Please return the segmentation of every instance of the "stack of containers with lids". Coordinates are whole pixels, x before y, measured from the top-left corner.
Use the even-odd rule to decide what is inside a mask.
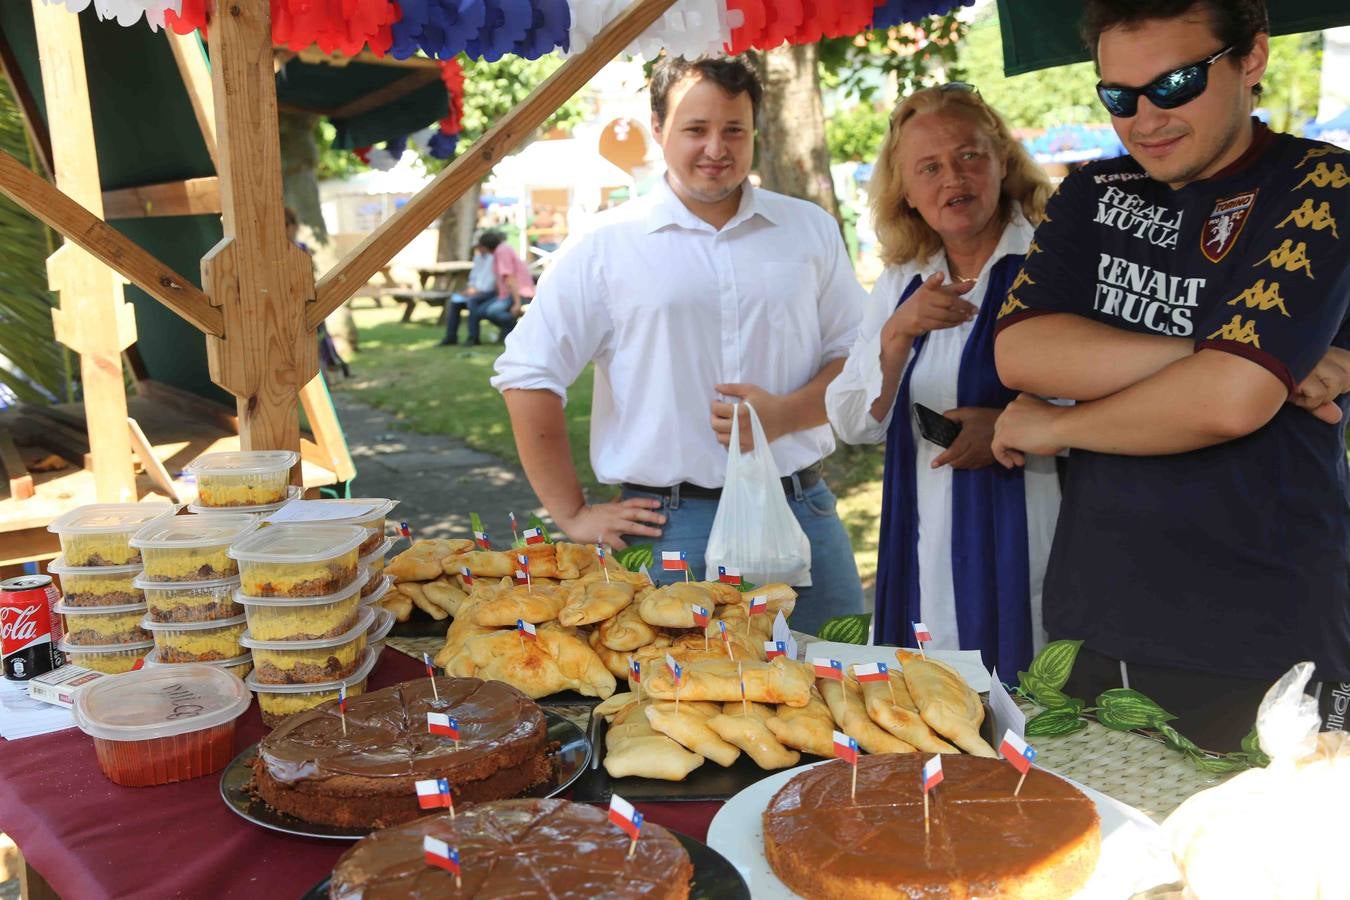
[[[301,488],[290,485],[290,471],[300,457],[295,451],[229,451],[203,454],[192,461],[183,471],[195,477],[197,488],[197,500],[188,507],[191,513],[267,513],[275,510],[292,498],[300,496]]]
[[[141,626],[153,634],[155,649],[147,665],[210,664],[241,678],[247,675],[252,665],[250,652],[240,643],[247,625],[243,609],[233,600],[240,583],[238,563],[228,555],[230,545],[258,529],[259,519],[253,515],[236,513],[205,516],[179,516],[148,524],[130,540],[142,552],[145,568],[134,584],[145,593],[147,608]]]
[[[228,554],[239,563],[241,584],[235,600],[244,607],[248,628],[240,641],[253,652],[254,669],[246,681],[258,696],[264,723],[273,724],[286,716],[335,698],[344,683],[350,695],[362,692],[376,655],[367,648],[367,635],[376,613],[359,600],[368,573],[359,565],[359,548],[367,538],[367,529],[353,525],[307,524],[273,524],[233,543]]]
[[[135,582],[142,571],[142,552],[131,544],[131,538],[142,526],[172,517],[177,508],[169,503],[86,505],[65,513],[47,527],[59,536],[62,552],[47,569],[59,578],[64,596],[54,609],[63,616],[65,636],[60,645],[71,663],[106,673],[120,673],[133,669],[153,645],[148,634],[140,626],[146,607],[146,598]]]

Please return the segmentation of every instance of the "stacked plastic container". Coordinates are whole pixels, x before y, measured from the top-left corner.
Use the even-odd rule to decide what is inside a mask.
[[[127,504],[91,504],[66,512],[47,527],[60,538],[62,552],[47,568],[59,579],[64,596],[55,608],[63,617],[65,636],[60,645],[70,663],[106,673],[120,673],[133,669],[153,646],[150,636],[140,625],[147,608],[145,595],[136,584],[143,570],[142,552],[131,543],[134,534],[143,527],[171,518],[177,509],[170,503]]]
[[[363,692],[366,678],[375,663],[375,653],[368,649],[368,633],[376,618],[375,611],[361,603],[360,593],[368,572],[359,565],[361,545],[369,539],[367,529],[357,525],[307,524],[272,524],[232,544],[228,554],[238,562],[241,582],[235,599],[244,609],[248,627],[240,641],[253,652],[254,669],[245,683],[257,694],[264,722],[272,726],[289,715],[336,697],[343,683],[352,695]]]
[[[154,650],[146,665],[210,664],[242,678],[252,669],[251,652],[240,643],[247,624],[243,609],[234,599],[240,583],[238,564],[228,553],[231,544],[256,531],[260,522],[256,515],[234,513],[205,516],[180,516],[148,524],[133,537],[131,543],[141,551],[145,569],[133,584],[144,593],[146,602],[141,627],[153,636]]]
[[[243,513],[264,514],[274,511],[290,499],[300,496],[301,489],[289,484],[289,471],[299,459],[299,454],[293,451],[229,451],[203,454],[186,466],[184,471],[195,479],[197,487],[197,500],[188,507],[191,513]]]

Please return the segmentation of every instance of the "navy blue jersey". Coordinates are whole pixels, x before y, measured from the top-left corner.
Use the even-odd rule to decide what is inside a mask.
[[[1288,404],[1266,426],[1240,439],[1184,454],[1141,458],[1074,450],[1044,588],[1045,623],[1052,636],[1082,638],[1096,650],[1127,661],[1270,679],[1302,659],[1316,662],[1318,680],[1350,680],[1350,485],[1344,431]],[[1259,124],[1251,150],[1217,176],[1174,190],[1152,179],[1129,157],[1094,164],[1068,177],[1052,199],[1022,272],[1002,305],[1000,329],[1037,314],[1069,312],[1130,331],[1193,338],[1197,347],[1237,354],[1268,369],[1292,391],[1332,346],[1350,348],[1346,301],[1350,293],[1350,255],[1338,241],[1350,226],[1350,154],[1333,146],[1270,132]],[[1350,422],[1350,401],[1339,399]]]

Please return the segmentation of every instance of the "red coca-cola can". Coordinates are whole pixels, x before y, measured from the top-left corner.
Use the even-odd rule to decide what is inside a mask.
[[[57,645],[64,633],[60,616],[53,610],[60,596],[48,575],[25,575],[0,582],[0,657],[3,661],[3,671],[5,679],[23,681],[64,665],[65,657]]]

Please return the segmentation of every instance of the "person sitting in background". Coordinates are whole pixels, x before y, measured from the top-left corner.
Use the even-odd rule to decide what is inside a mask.
[[[481,299],[495,299],[497,295],[497,282],[492,254],[480,244],[476,244],[473,251],[474,257],[467,281],[467,286],[463,293],[453,293],[447,305],[447,326],[445,335],[438,346],[453,346],[458,344],[458,329],[462,315],[470,306],[473,301]],[[476,334],[472,334],[473,343],[477,343]]]
[[[491,257],[496,289],[492,296],[480,298],[470,302],[468,308],[469,315],[466,345],[473,346],[479,344],[481,321],[486,319],[499,327],[498,343],[502,342],[515,326],[516,321],[523,313],[523,304],[533,298],[535,290],[534,281],[525,263],[504,239],[500,232],[489,230],[480,235],[478,245]]]
[[[1008,677],[1025,668],[1045,640],[1041,620],[1041,588],[1060,500],[1054,457],[1030,457],[1025,468],[1011,471],[995,465],[991,447],[995,419],[1016,394],[999,381],[993,358],[994,321],[1020,268],[1051,189],[1048,181],[1002,120],[969,84],[954,83],[913,93],[896,108],[869,186],[875,229],[886,268],[878,280],[847,363],[825,393],[829,420],[846,443],[886,443],[874,634],[875,643],[915,646],[911,623],[924,622],[932,633],[931,649],[980,649],[986,664]],[[917,402],[961,427],[947,449],[923,438],[910,409]]]

